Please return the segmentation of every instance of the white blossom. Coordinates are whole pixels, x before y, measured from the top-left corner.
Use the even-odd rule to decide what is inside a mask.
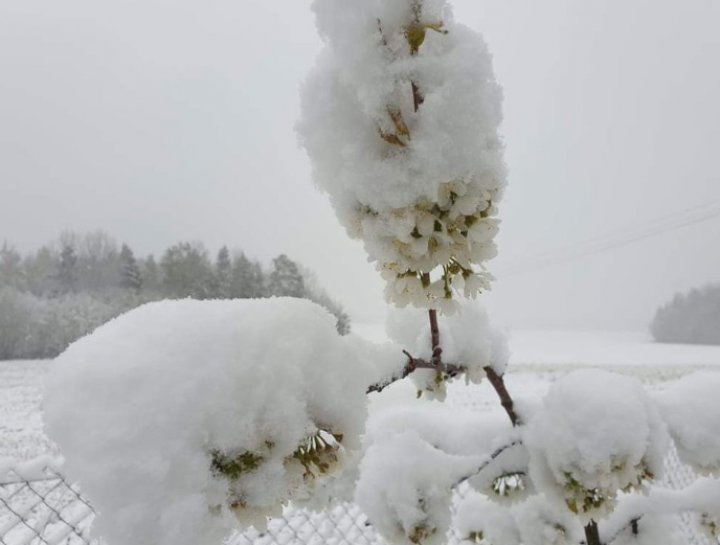
[[[386,299],[400,306],[435,308],[449,315],[458,309],[452,301],[463,278],[462,294],[471,297],[490,287],[491,277],[481,266],[497,253],[493,241],[499,224],[495,216],[505,182],[505,168],[502,157],[503,146],[499,136],[501,90],[495,81],[487,46],[476,32],[454,22],[447,0],[316,0],[313,5],[325,47],[302,93],[302,118],[298,126],[301,141],[311,158],[315,183],[329,195],[338,217],[351,236],[362,239],[369,256],[387,282]]]

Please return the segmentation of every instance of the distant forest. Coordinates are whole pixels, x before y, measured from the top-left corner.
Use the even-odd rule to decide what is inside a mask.
[[[290,296],[310,299],[325,307],[337,317],[337,330],[343,335],[350,331],[350,321],[340,305],[331,299],[315,280],[314,275],[284,255],[274,258],[268,271],[241,252],[222,247],[212,258],[204,245],[196,242],[180,242],[167,249],[157,262],[153,255],[138,258],[127,244],[120,245],[105,232],[97,231],[85,234],[63,233],[56,242],[44,246],[34,253],[23,255],[5,241],[0,249],[0,360],[55,357],[71,343],[112,318],[143,303],[156,300],[185,298],[206,299],[252,298],[275,296]]]
[[[686,294],[676,294],[673,299],[658,310],[650,326],[651,332],[655,340],[660,342],[720,345],[720,285],[710,285],[692,290]]]

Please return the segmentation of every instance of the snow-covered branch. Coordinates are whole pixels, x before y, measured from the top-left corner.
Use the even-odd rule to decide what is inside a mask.
[[[443,380],[453,378],[467,370],[464,366],[454,364],[436,363],[419,358],[415,358],[408,352],[403,349],[403,353],[407,356],[408,361],[399,373],[392,376],[381,382],[370,385],[367,389],[367,393],[380,392],[392,384],[407,377],[417,369],[425,369],[432,370],[441,375]]]
[[[707,478],[702,478],[682,489],[674,490],[657,487],[653,487],[644,495],[629,495],[622,499],[613,513],[600,527],[600,534],[602,543],[612,545],[624,533],[638,534],[643,531],[643,519],[650,519],[654,516],[674,514],[691,511],[701,515],[701,526],[714,538],[718,538],[720,527],[720,480]]]
[[[501,91],[494,78],[490,56],[480,35],[454,22],[447,0],[397,0],[386,2],[315,0],[318,29],[326,45],[302,92],[302,117],[298,125],[299,134],[311,160],[315,182],[328,193],[338,217],[351,236],[362,240],[369,256],[386,281],[386,298],[393,303],[454,312],[456,293],[471,297],[488,288],[492,278],[483,265],[497,253],[493,240],[499,227],[495,217],[506,179],[502,142],[499,136]]]

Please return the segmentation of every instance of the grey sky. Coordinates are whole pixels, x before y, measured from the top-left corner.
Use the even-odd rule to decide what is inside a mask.
[[[347,239],[324,197],[313,188],[305,155],[297,148],[293,125],[298,115],[298,87],[320,47],[307,1],[229,0],[156,0],[100,2],[93,0],[0,0],[0,236],[29,251],[66,230],[104,229],[142,253],[156,252],[181,239],[202,240],[214,251],[224,242],[264,261],[283,251],[316,271],[322,284],[360,321],[383,315],[382,285],[358,242]],[[494,54],[497,77],[505,89],[505,134],[511,181],[501,211],[500,257],[490,265],[500,279],[487,301],[498,321],[514,326],[644,328],[656,306],[677,291],[720,279],[720,217],[610,251],[538,270],[523,265],[529,256],[578,243],[720,199],[720,3],[716,0],[551,0],[545,1],[455,0],[457,19],[483,32]],[[503,276],[512,267],[525,273]]]

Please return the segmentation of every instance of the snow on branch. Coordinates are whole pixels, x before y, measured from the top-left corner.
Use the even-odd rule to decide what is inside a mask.
[[[530,475],[537,488],[587,522],[598,519],[612,512],[619,492],[639,489],[647,482],[661,475],[669,440],[665,427],[656,408],[638,382],[628,377],[597,370],[575,371],[555,382],[544,399],[542,406],[528,424],[523,436],[530,452]]]
[[[715,372],[699,372],[687,376],[668,385],[655,396],[663,417],[673,438],[681,459],[701,473],[717,473],[720,469],[720,404],[717,399],[717,395],[720,390],[720,374]]]
[[[510,498],[511,490],[502,487],[494,489],[493,484],[510,473],[517,475],[527,472],[527,457],[517,430],[511,427],[502,414],[482,414],[442,407],[406,407],[382,411],[370,420],[366,440],[366,451],[361,463],[355,499],[372,522],[385,537],[397,543],[438,543],[444,540],[449,527],[452,491],[465,481],[482,493],[493,495],[499,500]]]
[[[652,525],[644,525],[645,520],[656,523],[660,516],[692,511],[700,515],[701,528],[713,539],[717,540],[720,536],[720,479],[701,478],[687,487],[679,490],[672,490],[653,486],[645,495],[630,495],[623,498],[610,518],[602,524],[600,533],[603,543],[613,544],[624,534],[640,534]]]
[[[339,219],[351,236],[363,240],[367,253],[387,283],[385,297],[396,305],[438,309],[449,314],[456,310],[455,293],[471,297],[488,288],[492,278],[483,265],[497,253],[493,240],[498,230],[497,208],[506,180],[502,141],[497,133],[501,118],[501,91],[495,80],[487,47],[479,34],[454,22],[447,0],[400,0],[359,2],[352,0],[315,0],[313,7],[325,47],[302,91],[302,116],[298,126],[299,137],[311,160],[314,180],[328,194]]]
[[[338,471],[350,461],[359,447],[367,415],[366,386],[395,371],[399,350],[391,345],[375,345],[353,335],[338,336],[333,315],[306,299],[276,298],[267,300],[165,301],[144,305],[98,328],[93,334],[78,341],[52,363],[45,406],[46,429],[68,459],[65,468],[68,476],[80,484],[100,513],[95,530],[110,543],[130,542],[181,545],[221,541],[240,522],[260,528],[288,502],[322,501],[330,495],[337,497],[348,493]]]

